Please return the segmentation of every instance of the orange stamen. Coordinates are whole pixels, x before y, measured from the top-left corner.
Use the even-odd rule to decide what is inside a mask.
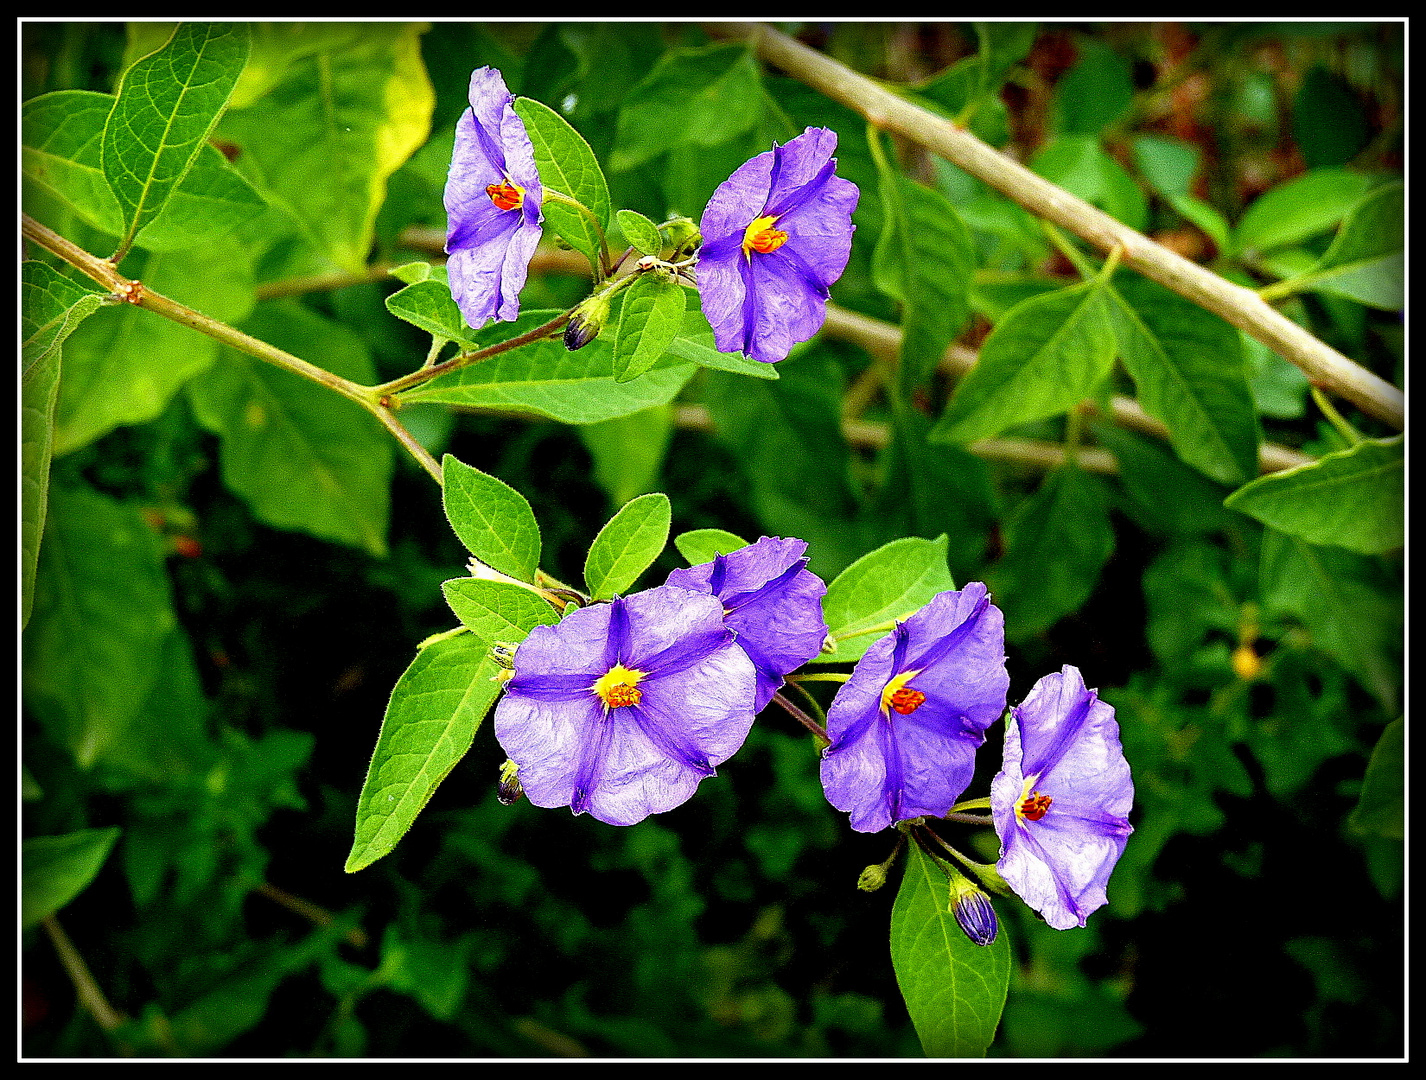
[[[925,693],[908,686],[895,690],[889,698],[891,706],[900,715],[908,715],[912,713],[924,703],[926,699]]]
[[[1021,817],[1028,820],[1037,821],[1043,818],[1054,800],[1050,796],[1036,793],[1024,799],[1018,810]]]
[[[507,179],[498,184],[494,184],[486,186],[486,192],[496,207],[503,211],[514,209],[522,205],[524,194],[522,189]]]
[[[756,219],[747,227],[742,245],[745,255],[749,255],[753,251],[765,254],[775,251],[789,239],[789,233],[772,227],[777,219],[773,216],[764,216]]]

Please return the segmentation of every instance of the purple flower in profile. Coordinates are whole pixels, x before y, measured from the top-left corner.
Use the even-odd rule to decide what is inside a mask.
[[[868,649],[836,696],[827,714],[827,730],[832,741],[823,754],[820,776],[829,802],[849,814],[853,830],[873,833],[899,821],[946,814],[972,779],[975,751],[984,741],[984,730],[1003,714],[1009,681],[1005,665],[1003,618],[981,583],[972,582],[960,592],[942,592]]]
[[[1107,902],[1106,885],[1133,829],[1126,818],[1134,801],[1130,769],[1122,750],[1114,709],[1086,688],[1079,670],[1069,665],[1039,680],[1023,703],[1013,708],[1007,721],[1003,769],[992,781],[991,810],[1002,847],[996,870],[1015,893],[1057,930],[1086,925],[1086,916]]]
[[[574,611],[556,625],[536,627],[516,650],[513,674],[495,711],[495,733],[503,749],[518,768],[518,780],[529,801],[541,807],[569,806],[576,815],[586,812],[609,824],[629,825],[679,805],[691,797],[699,783],[741,746],[753,722],[754,676],[753,665],[724,624],[722,606],[713,598],[668,585]]]
[[[529,263],[541,235],[543,191],[535,164],[532,144],[499,71],[484,66],[472,73],[469,89],[470,105],[458,122],[444,199],[448,217],[447,266],[451,292],[468,324],[478,330],[492,317],[511,322],[518,317],[518,296],[525,283]]]
[[[825,128],[809,128],[786,144],[752,158],[715,190],[699,222],[703,241],[699,254],[697,272],[702,309],[713,330],[717,349],[726,352],[740,351],[757,361],[776,362],[786,358],[792,345],[812,338],[822,326],[830,287],[843,273],[851,253],[852,217],[860,192],[854,183],[834,175],[837,134]]]
[[[671,572],[666,583],[717,597],[723,604],[725,625],[736,633],[738,642],[752,661],[757,671],[757,693],[754,709],[759,712],[783,684],[784,677],[818,654],[828,633],[820,602],[826,591],[826,583],[806,569],[806,541],[765,536],[752,545],[715,558],[712,562]]]

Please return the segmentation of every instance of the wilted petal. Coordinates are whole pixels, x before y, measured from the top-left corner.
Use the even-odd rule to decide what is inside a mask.
[[[1127,818],[1133,802],[1132,777],[1123,753],[1113,708],[1087,689],[1078,670],[1069,665],[1039,680],[1022,705],[1012,708],[1007,724],[1003,769],[992,782],[992,812],[1002,848],[997,870],[1015,892],[1056,930],[1085,925],[1087,915],[1107,902],[1106,885],[1132,830]]]

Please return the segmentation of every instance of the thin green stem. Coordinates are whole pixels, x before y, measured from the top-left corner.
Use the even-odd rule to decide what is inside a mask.
[[[1363,441],[1363,437],[1341,414],[1317,386],[1313,385],[1309,388],[1314,400],[1324,415],[1338,432],[1350,446],[1357,446]]]
[[[380,398],[394,395],[449,372],[473,365],[526,344],[551,336],[569,321],[573,308],[542,324],[524,333],[496,343],[485,348],[458,355],[450,360],[424,367],[373,388],[373,392]]]
[[[793,703],[780,690],[774,693],[773,699],[792,716],[816,736],[823,746],[831,745],[831,740],[824,728],[799,707]]]
[[[612,272],[606,234],[602,223],[594,212],[580,201],[565,193],[549,187],[543,187],[544,200],[561,203],[574,209],[592,224],[599,238],[600,248],[600,258],[597,262],[591,261],[595,284],[599,283]]]

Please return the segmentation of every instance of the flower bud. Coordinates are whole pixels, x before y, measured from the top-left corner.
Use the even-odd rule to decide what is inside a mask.
[[[987,946],[994,942],[998,932],[998,920],[989,897],[974,884],[959,874],[954,874],[951,880],[949,910],[969,939],[976,945]]]
[[[512,805],[524,796],[523,789],[517,777],[518,765],[513,761],[507,760],[501,768],[500,773],[500,779],[497,791],[497,797],[502,805]]]
[[[659,228],[667,242],[668,261],[676,261],[691,254],[701,245],[702,240],[698,225],[690,219],[680,216],[672,218]]]
[[[593,341],[600,333],[609,315],[611,304],[606,294],[593,294],[574,309],[564,333],[564,344],[569,351],[578,350]]]
[[[885,884],[887,877],[886,865],[870,865],[863,870],[858,879],[857,887],[862,891],[873,892],[878,890]]]

